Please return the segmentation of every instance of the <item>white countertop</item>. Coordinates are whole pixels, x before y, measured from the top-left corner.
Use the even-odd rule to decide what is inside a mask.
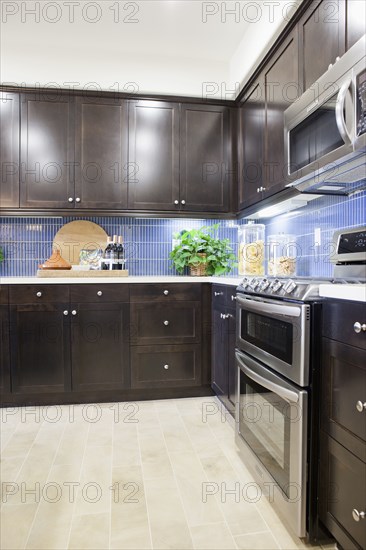
[[[209,277],[205,276],[201,277],[181,276],[138,276],[95,278],[52,277],[48,278],[39,278],[35,276],[33,277],[0,277],[0,284],[6,285],[23,284],[43,285],[48,284],[116,284],[142,283],[146,284],[151,283],[207,283],[231,285],[237,287],[242,280],[242,277],[231,277],[227,276],[217,277]]]
[[[332,298],[344,300],[348,300],[362,302],[366,302],[366,284],[336,284],[324,284],[320,285],[319,290],[319,295],[322,297]]]

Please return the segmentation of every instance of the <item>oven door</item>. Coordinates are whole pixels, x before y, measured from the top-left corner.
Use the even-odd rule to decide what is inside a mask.
[[[307,435],[308,394],[306,390],[297,388],[284,380],[250,357],[236,351],[237,374],[236,431],[236,441],[246,463],[250,466],[256,480],[271,502],[285,515],[298,537],[306,536],[306,492]]]
[[[308,386],[309,382],[309,359],[310,317],[310,306],[305,304],[288,302],[237,294],[237,347],[243,351],[255,357],[290,380],[303,387]]]

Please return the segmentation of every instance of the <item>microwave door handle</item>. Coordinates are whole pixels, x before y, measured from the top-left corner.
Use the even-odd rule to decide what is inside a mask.
[[[340,134],[343,140],[347,144],[352,143],[352,137],[349,132],[347,128],[346,123],[344,116],[344,109],[347,93],[353,80],[348,79],[341,87],[339,91],[336,103],[335,113],[336,119],[336,123]]]
[[[259,374],[251,370],[242,360],[240,356],[236,352],[236,357],[240,365],[241,370],[252,380],[257,383],[276,394],[289,403],[298,403],[299,397],[297,393],[281,386],[263,377]]]
[[[246,310],[262,313],[277,314],[286,316],[291,317],[300,317],[301,313],[300,307],[294,306],[279,305],[275,304],[271,304],[264,302],[258,302],[251,300],[243,299],[239,294],[237,297],[237,303],[244,306]]]

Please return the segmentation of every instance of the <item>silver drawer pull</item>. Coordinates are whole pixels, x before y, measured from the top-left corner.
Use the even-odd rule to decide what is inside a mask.
[[[359,512],[357,509],[353,509],[352,514],[352,518],[353,516],[354,521],[359,522],[361,518],[362,519],[365,519],[366,515],[364,511]]]
[[[97,291],[97,294],[99,297],[103,295],[103,292],[101,291]]]
[[[214,295],[215,296],[222,296],[223,294],[223,292],[216,292],[215,290]]]
[[[366,410],[366,402],[363,402],[359,400],[359,401],[356,402],[356,407],[357,411],[361,413]]]
[[[73,316],[77,315],[77,311],[76,310],[72,310],[72,312],[71,312]]]
[[[232,295],[231,296],[231,301],[236,301],[237,300],[236,296]]]
[[[42,291],[41,293],[40,291],[36,293],[36,295],[38,298],[42,297]]]
[[[165,370],[168,370],[169,369],[169,365],[167,364],[165,364],[164,367]]]
[[[169,322],[170,321],[166,320],[162,323],[166,326],[170,325],[169,324]]]
[[[168,290],[164,290],[163,293],[166,297],[169,293],[169,291]]]
[[[63,313],[64,316],[67,316],[69,314],[68,310],[64,310]]]
[[[358,322],[355,322],[353,326],[355,332],[358,333],[362,332],[366,332],[366,324],[362,324]]]

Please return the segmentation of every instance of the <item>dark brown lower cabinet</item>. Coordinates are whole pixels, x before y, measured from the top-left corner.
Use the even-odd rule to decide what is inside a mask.
[[[71,310],[77,313],[72,316],[71,329],[72,390],[77,391],[119,390],[128,387],[129,377],[129,306],[125,303],[110,303],[86,303],[73,305]]]
[[[196,386],[201,384],[201,345],[170,345],[160,346],[156,345],[154,346],[137,346],[132,348],[131,355],[131,387],[136,389],[145,388],[164,388],[184,386]]]
[[[10,366],[9,343],[9,321],[8,306],[0,304],[0,394],[7,393],[10,391]]]
[[[224,404],[233,416],[235,412],[236,390],[235,343],[236,339],[236,311],[233,305],[235,302],[235,287],[229,286],[213,285],[212,333],[212,388],[216,394]]]
[[[14,305],[10,306],[10,317],[11,329],[10,333],[11,347],[11,370],[12,392],[18,394],[65,392],[71,390],[70,332],[70,316],[64,314],[66,310],[64,304],[54,303]]]
[[[366,546],[366,530],[365,526],[366,518],[357,520],[353,516],[359,512],[366,512],[366,464],[333,439],[323,432],[321,436],[321,443],[320,460],[321,464],[320,481],[320,493],[319,512],[321,520],[333,535],[342,548],[349,550],[364,550]]]

